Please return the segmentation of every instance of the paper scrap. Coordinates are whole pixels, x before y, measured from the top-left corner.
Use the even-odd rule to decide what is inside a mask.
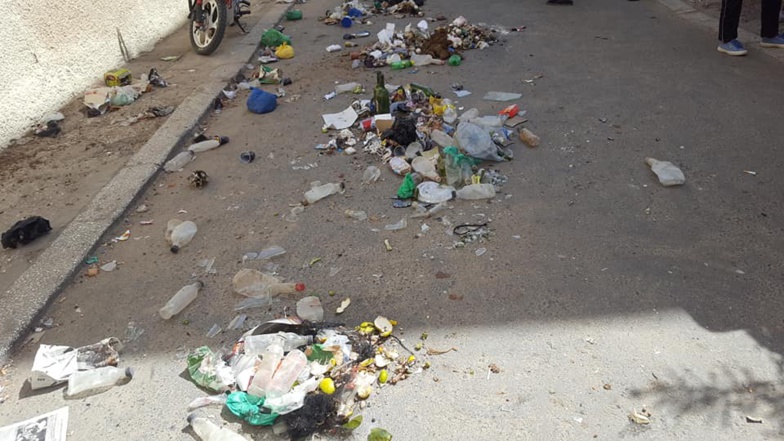
[[[0,428],[0,441],[38,440],[53,441],[66,441],[69,410],[69,407],[63,407],[57,410],[37,416],[24,421]]]
[[[347,109],[339,113],[321,115],[327,127],[332,129],[339,130],[345,129],[351,127],[355,123],[358,118],[358,115],[352,107],[348,107]]]

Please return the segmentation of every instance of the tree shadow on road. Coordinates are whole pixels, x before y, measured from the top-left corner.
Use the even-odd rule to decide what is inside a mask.
[[[720,366],[718,370],[702,377],[689,370],[678,372],[672,370],[657,376],[645,387],[630,389],[630,395],[635,398],[648,401],[661,414],[665,412],[671,415],[701,414],[725,427],[742,424],[764,424],[770,437],[784,435],[784,421],[781,417],[784,413],[784,390],[781,386],[784,382],[784,360],[772,360],[777,366],[778,371],[775,380],[758,380],[751,370],[744,368],[732,368],[726,365]]]

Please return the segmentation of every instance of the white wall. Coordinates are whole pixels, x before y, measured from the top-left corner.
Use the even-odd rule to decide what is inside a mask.
[[[55,111],[101,77],[104,72],[123,64],[116,29],[120,29],[124,41],[132,57],[153,47],[154,43],[175,30],[184,23],[187,17],[187,0],[0,0],[0,8],[4,22],[0,29],[0,149],[6,146],[9,140],[20,136],[28,128],[46,114]]]

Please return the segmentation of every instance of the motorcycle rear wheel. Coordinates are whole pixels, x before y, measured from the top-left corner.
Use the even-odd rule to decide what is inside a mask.
[[[203,0],[202,6],[203,14],[203,20],[201,24],[198,22],[199,18],[194,14],[191,19],[191,29],[189,34],[192,48],[198,55],[210,55],[218,48],[224,36],[225,30],[227,26],[228,16],[227,6],[225,0]]]

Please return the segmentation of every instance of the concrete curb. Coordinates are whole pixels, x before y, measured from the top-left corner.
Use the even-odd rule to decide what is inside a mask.
[[[682,0],[657,0],[662,4],[666,6],[683,19],[715,34],[718,34],[718,19],[699,11]],[[759,35],[746,30],[742,28],[738,28],[738,39],[743,42],[748,49],[755,53],[763,53],[771,57],[780,61],[784,61],[784,50],[768,49],[763,49],[758,46],[760,39]]]
[[[15,282],[6,293],[6,305],[10,309],[8,316],[13,319],[0,325],[0,364],[10,358],[11,351],[42,312],[81,267],[82,263],[97,246],[104,235],[145,190],[161,169],[162,164],[179,148],[188,142],[196,126],[211,109],[213,101],[225,86],[229,78],[237,74],[257,53],[263,31],[280,23],[290,4],[273,4],[256,25],[245,37],[222,49],[226,51],[235,50],[239,57],[247,57],[240,61],[225,63],[206,76],[202,85],[184,100],[180,106],[86,207],[60,234],[55,240]]]

